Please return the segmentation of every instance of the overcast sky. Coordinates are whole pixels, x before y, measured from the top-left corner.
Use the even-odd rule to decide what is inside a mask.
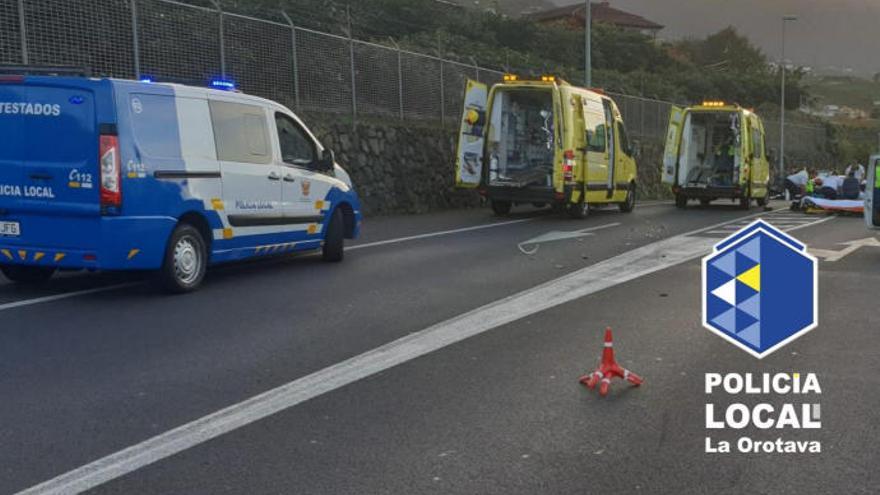
[[[841,68],[850,67],[863,74],[872,74],[880,70],[880,0],[610,0],[611,5],[643,16],[666,26],[660,37],[702,36],[732,25],[755,42],[772,59],[779,59],[781,42],[781,17],[785,14],[798,14],[799,20],[787,26],[786,58],[797,64],[821,68],[832,66]],[[553,0],[560,5],[576,3],[572,0]]]

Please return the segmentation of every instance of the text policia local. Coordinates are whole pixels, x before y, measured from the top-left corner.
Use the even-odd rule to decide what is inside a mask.
[[[730,397],[741,396],[789,396],[798,403],[787,402],[780,405],[763,402],[749,405],[739,402],[732,402],[725,407],[712,402],[706,403],[706,428],[711,431],[755,429],[764,432],[768,429],[779,433],[763,440],[742,435],[732,446],[730,441],[716,440],[708,435],[705,440],[706,453],[730,453],[733,449],[742,453],[821,453],[821,442],[807,439],[787,440],[778,435],[783,431],[798,430],[813,430],[821,428],[820,405],[816,399],[821,393],[821,387],[815,374],[785,373],[770,374],[706,373],[705,378],[705,393],[714,398],[725,394]]]

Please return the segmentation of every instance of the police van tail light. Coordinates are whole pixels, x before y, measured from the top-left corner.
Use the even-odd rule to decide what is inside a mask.
[[[120,161],[118,137],[113,135],[101,135],[100,140],[100,176],[101,180],[100,197],[102,207],[117,207],[121,206],[121,165]]]
[[[563,157],[563,163],[562,167],[563,177],[564,181],[569,182],[573,181],[573,177],[575,162],[575,156],[573,150],[565,150]]]

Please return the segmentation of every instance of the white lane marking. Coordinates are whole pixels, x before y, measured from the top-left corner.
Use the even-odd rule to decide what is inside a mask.
[[[136,286],[142,284],[142,282],[130,282],[103,287],[64,293],[30,299],[23,300],[0,304],[0,311],[8,310],[33,305],[61,300],[81,296]]]
[[[840,260],[853,253],[863,247],[880,247],[880,241],[873,237],[870,237],[862,239],[838,243],[848,246],[841,250],[816,249],[814,248],[809,249],[810,253],[817,257],[823,258],[824,261],[835,262]]]
[[[80,493],[235,430],[362,379],[516,320],[705,255],[718,239],[693,237],[696,233],[717,228],[719,224],[656,242],[630,251],[447,320],[233,405],[78,468],[23,491],[19,495]]]
[[[509,221],[486,224],[463,228],[435,232],[416,235],[362,244],[346,247],[346,251],[399,243],[459,233],[468,232],[497,227],[533,221],[541,217],[534,217],[530,218]]]
[[[547,233],[520,243],[517,246],[522,253],[528,255],[533,255],[537,253],[542,243],[552,242],[561,240],[581,238],[587,236],[592,236],[594,231],[615,227],[622,224],[616,222],[574,231],[552,231]],[[534,249],[527,249],[526,246],[534,246]]]
[[[91,289],[35,298],[0,304],[0,311],[2,311],[34,305],[66,299],[75,297],[120,289],[135,286],[141,284],[141,282],[132,282]],[[487,224],[464,228],[430,233],[352,246],[344,248],[346,250],[352,250],[383,245],[391,244],[420,239],[490,228],[532,221],[540,217],[530,218]]]

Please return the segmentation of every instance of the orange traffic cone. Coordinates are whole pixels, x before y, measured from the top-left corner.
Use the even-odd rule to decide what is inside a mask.
[[[597,383],[601,383],[599,390],[601,396],[607,395],[610,387],[611,378],[616,377],[624,379],[628,381],[635,386],[642,385],[643,379],[634,373],[620,366],[616,361],[614,356],[612,332],[610,326],[605,329],[605,337],[602,358],[598,368],[590,374],[580,377],[579,382],[591,389],[594,389]]]

